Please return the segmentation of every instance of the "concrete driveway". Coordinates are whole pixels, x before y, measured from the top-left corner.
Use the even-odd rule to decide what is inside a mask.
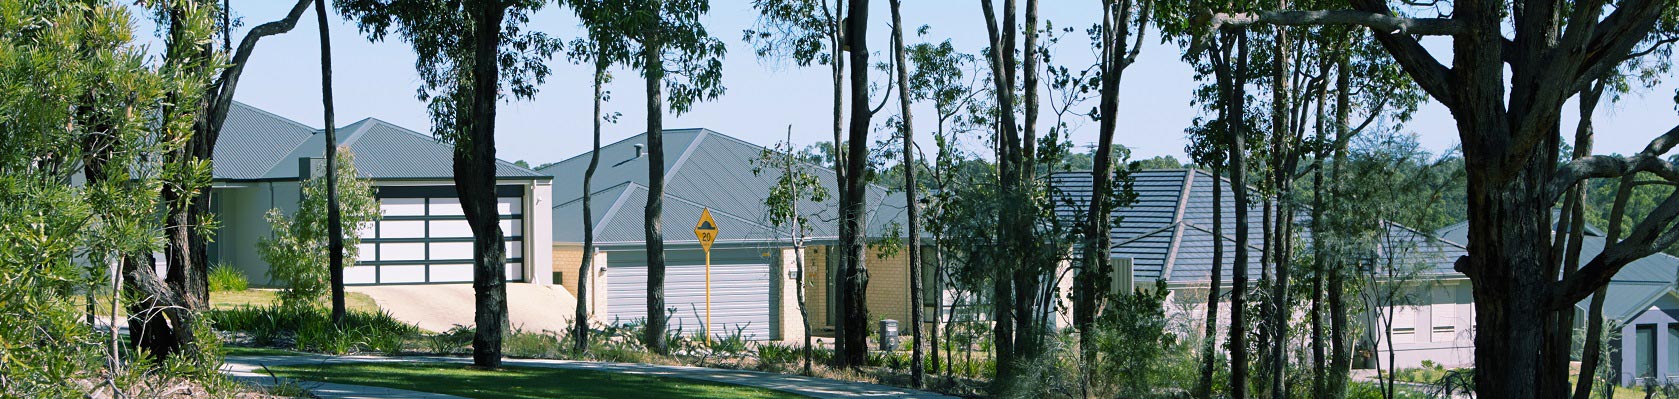
[[[380,307],[398,319],[435,332],[445,331],[456,325],[474,326],[474,295],[472,285],[468,284],[438,284],[347,287],[349,291],[363,293],[373,298]],[[562,287],[551,287],[534,284],[509,282],[507,288],[510,326],[530,332],[543,331],[564,331],[571,327],[570,321],[575,318],[576,298]]]

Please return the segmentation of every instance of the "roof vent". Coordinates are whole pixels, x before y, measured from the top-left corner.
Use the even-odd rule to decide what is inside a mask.
[[[642,157],[645,148],[644,144],[633,144],[634,152],[634,156],[630,159],[638,159]]]

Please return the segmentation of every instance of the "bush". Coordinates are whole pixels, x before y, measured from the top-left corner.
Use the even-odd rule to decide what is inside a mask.
[[[790,367],[802,365],[802,353],[800,349],[792,346],[771,342],[767,342],[757,346],[757,356],[759,364],[759,368],[765,370],[781,370]]]
[[[453,354],[463,352],[472,342],[475,332],[474,328],[462,325],[455,325],[450,329],[438,334],[430,335],[426,337],[425,342],[429,351],[435,354]]]
[[[248,279],[241,271],[234,267],[223,264],[218,264],[210,269],[208,277],[208,283],[210,290],[214,292],[237,291],[245,291],[248,287]]]
[[[211,310],[205,313],[218,330],[248,333],[256,345],[288,347],[300,351],[340,354],[364,352],[378,352],[388,354],[400,353],[407,339],[419,335],[419,328],[396,319],[385,312],[347,311],[343,327],[333,325],[326,309],[312,306],[299,307],[278,305],[260,307],[244,306],[232,309]]]
[[[326,179],[308,179],[302,185],[302,199],[296,212],[288,216],[278,208],[272,209],[265,216],[272,227],[272,236],[258,241],[258,252],[262,259],[270,265],[268,277],[285,285],[279,296],[281,304],[294,307],[311,305],[326,294],[330,288],[328,264],[330,259],[326,193]],[[337,176],[347,177],[337,180],[338,203],[341,215],[343,258],[348,261],[356,260],[360,239],[357,232],[363,223],[377,219],[380,212],[369,180],[355,178],[357,174],[350,151],[339,151]]]
[[[509,356],[527,358],[558,358],[570,348],[564,347],[562,337],[550,331],[546,331],[538,333],[526,332],[521,329],[516,329],[505,337],[503,341],[505,353]]]

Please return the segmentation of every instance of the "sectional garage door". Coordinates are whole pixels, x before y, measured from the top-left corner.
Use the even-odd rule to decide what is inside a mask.
[[[355,266],[345,269],[346,284],[462,283],[472,281],[473,249],[472,233],[452,186],[380,186],[377,193],[383,215],[380,220],[362,226],[359,232],[362,241]],[[506,240],[507,278],[511,281],[523,281],[523,234],[524,230],[523,187],[515,185],[498,186],[500,222]]]
[[[752,340],[768,340],[778,338],[773,336],[771,267],[768,261],[755,254],[720,257],[714,252],[711,274],[713,336],[726,336],[740,329],[743,336]],[[705,311],[705,277],[703,259],[681,251],[670,251],[665,278],[666,309],[670,316],[669,329],[691,335],[702,329]],[[618,257],[634,258],[629,262],[609,262],[607,277],[609,318],[623,323],[644,321],[647,317],[646,304],[647,270],[643,256],[634,252],[613,252],[608,255],[609,260]]]

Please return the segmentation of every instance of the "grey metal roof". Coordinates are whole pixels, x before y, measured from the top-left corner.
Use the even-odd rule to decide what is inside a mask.
[[[754,174],[755,164],[766,148],[706,129],[674,129],[664,131],[666,187],[663,221],[667,242],[678,243],[692,241],[689,227],[703,208],[709,208],[720,225],[719,241],[772,241],[785,236],[785,227],[777,231],[767,217],[767,207],[763,204],[780,175],[779,170],[769,169]],[[634,245],[644,241],[643,210],[645,204],[648,166],[645,153],[638,158],[633,145],[646,143],[646,133],[601,146],[601,157],[592,185],[591,203],[597,243]],[[582,242],[581,222],[582,180],[590,155],[585,153],[541,168],[539,172],[554,177],[554,242]],[[871,237],[887,236],[894,227],[905,223],[904,199],[883,187],[870,184],[865,201],[871,208],[868,217],[868,232]],[[830,241],[837,237],[838,209],[832,201],[820,203],[802,201],[798,207],[816,214],[811,220],[809,238]],[[811,165],[810,169],[831,193],[836,193],[835,174],[829,169]]]
[[[1238,245],[1234,236],[1235,216],[1235,191],[1231,189],[1229,179],[1219,178],[1222,190],[1221,236],[1213,235],[1213,176],[1203,171],[1188,169],[1154,169],[1134,172],[1130,183],[1138,198],[1131,205],[1111,211],[1118,220],[1111,228],[1111,256],[1132,259],[1135,281],[1145,281],[1164,278],[1173,283],[1200,283],[1210,281],[1214,245],[1222,245],[1225,251],[1223,262],[1228,277]],[[1425,273],[1436,277],[1454,275],[1450,264],[1464,252],[1461,246],[1432,239],[1426,234],[1388,222],[1388,242],[1409,244],[1405,259],[1430,265]],[[1056,173],[1050,177],[1058,215],[1069,220],[1081,220],[1089,202],[1091,181],[1089,171]],[[1248,243],[1241,246],[1250,254],[1249,274],[1257,277],[1260,272],[1259,255],[1263,240],[1263,202],[1257,199],[1250,202]],[[1310,209],[1299,205],[1294,217],[1301,240],[1310,242]],[[1260,195],[1246,187],[1250,199]]]
[[[218,180],[281,180],[298,178],[299,158],[324,158],[325,130],[311,128],[302,124],[235,101],[215,151],[214,178]],[[337,129],[339,142],[353,154],[360,177],[375,179],[453,179],[453,147],[424,134],[373,118],[367,118]],[[547,178],[534,171],[497,159],[497,174],[498,178]]]

